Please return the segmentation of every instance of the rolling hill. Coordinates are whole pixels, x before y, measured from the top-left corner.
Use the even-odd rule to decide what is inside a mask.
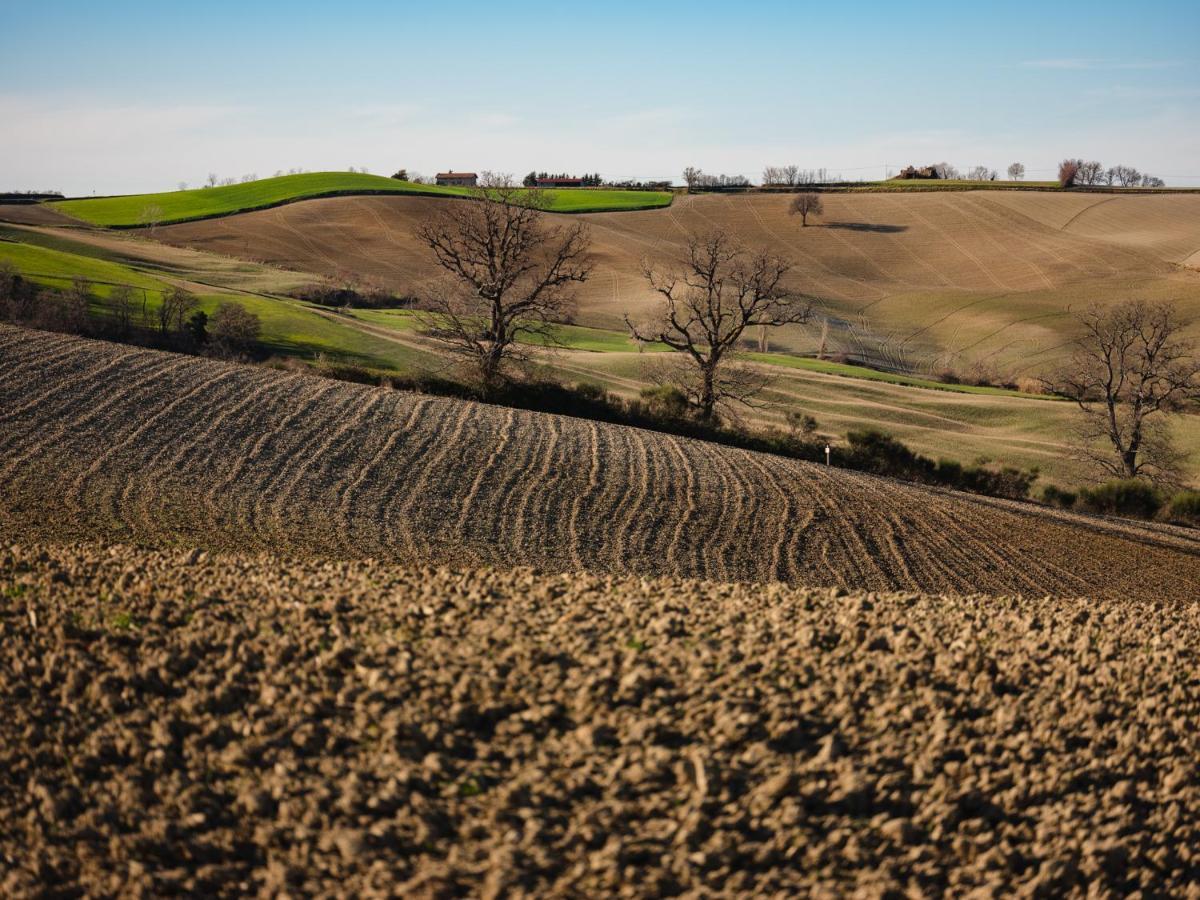
[[[412,183],[364,173],[323,172],[280,176],[233,185],[160,193],[62,200],[48,204],[49,208],[93,225],[121,228],[140,227],[148,224],[165,224],[222,217],[248,211],[274,207],[302,200],[339,195],[385,194],[394,195],[426,195],[449,198],[466,196],[467,188]],[[578,212],[604,210],[642,209],[670,205],[671,193],[589,189],[550,192],[550,208],[558,212]]]
[[[355,385],[4,327],[0,339],[0,513],[6,521],[67,539],[88,537],[325,556],[369,556],[401,562],[512,566],[681,576],[731,581],[785,581],[860,589],[1146,597],[1194,597],[1200,589],[1200,537],[1185,530],[1120,523],[933,489],[617,426]]]
[[[580,324],[619,330],[623,313],[646,314],[654,300],[640,274],[643,257],[661,260],[679,252],[688,233],[719,225],[749,243],[787,254],[796,261],[795,284],[818,298],[820,309],[831,321],[830,349],[891,369],[921,373],[982,368],[1010,377],[1036,374],[1055,361],[1071,333],[1070,307],[1134,296],[1177,299],[1186,311],[1200,318],[1200,271],[1182,265],[1200,251],[1200,194],[1104,195],[1032,191],[963,191],[938,193],[854,193],[826,195],[824,217],[806,229],[787,214],[787,195],[689,196],[662,210],[583,216],[592,226],[596,267],[580,296]],[[411,293],[434,273],[427,253],[413,240],[413,228],[437,208],[433,199],[413,197],[357,197],[320,200],[218,220],[158,228],[159,240],[331,275],[346,270]],[[791,352],[814,352],[818,329],[789,328],[773,336],[774,348]]]

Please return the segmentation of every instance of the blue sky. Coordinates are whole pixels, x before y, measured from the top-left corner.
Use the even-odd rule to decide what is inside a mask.
[[[947,160],[962,168],[1025,162],[1030,176],[1047,175],[1066,154],[1137,166],[1177,184],[1200,186],[1200,2],[1091,3],[1083,7],[1021,2],[980,9],[961,3],[611,3],[581,7],[550,3],[242,2],[116,2],[0,3],[0,122],[0,189],[58,189],[74,194],[173,189],[181,180],[197,186],[211,170],[223,176],[362,167],[387,175],[400,166],[425,173],[451,168],[523,173],[531,169],[599,171],[607,177],[675,178],[687,164],[757,178],[764,165],[795,164],[850,176],[883,177],[889,168]]]

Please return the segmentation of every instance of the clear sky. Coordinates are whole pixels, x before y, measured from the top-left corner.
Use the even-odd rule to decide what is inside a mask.
[[[523,173],[532,169],[678,180],[685,165],[757,178],[764,165],[796,164],[853,177],[883,177],[885,168],[947,160],[961,168],[1025,163],[1030,178],[1047,177],[1066,155],[1132,165],[1179,185],[1200,186],[1200,2],[1087,3],[708,2],[500,3],[304,2],[180,2],[121,0],[26,3],[0,0],[0,189],[57,189],[73,194],[168,190],[183,181],[197,187],[210,171],[223,176],[360,167],[385,175],[402,166],[427,174],[448,168]]]

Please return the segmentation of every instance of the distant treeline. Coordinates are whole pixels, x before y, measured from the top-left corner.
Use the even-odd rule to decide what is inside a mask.
[[[0,192],[0,203],[34,203],[46,200],[56,200],[63,199],[64,195],[60,192],[56,191],[15,191],[11,192]]]

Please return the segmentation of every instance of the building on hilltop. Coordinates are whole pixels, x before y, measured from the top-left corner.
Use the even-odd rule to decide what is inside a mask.
[[[477,187],[477,174],[473,172],[446,172],[444,173],[439,173],[435,176],[436,184],[446,186],[454,186]]]
[[[924,180],[938,179],[940,176],[935,166],[928,166],[918,168],[910,165],[901,171],[893,180],[925,179]]]

